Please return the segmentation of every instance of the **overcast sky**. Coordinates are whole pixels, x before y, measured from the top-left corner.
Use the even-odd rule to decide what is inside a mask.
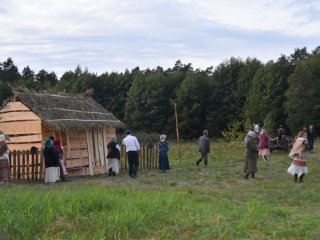
[[[1,0],[0,9],[0,62],[4,62],[10,56],[18,67],[20,72],[27,65],[36,72],[44,68],[47,72],[55,71],[59,77],[68,70],[74,70],[79,64],[83,69],[87,67],[89,71],[100,74],[105,72],[130,70],[138,65],[142,69],[160,67],[166,68],[174,66],[175,62],[179,59],[186,64],[191,62],[194,68],[206,69],[211,66],[215,66],[232,56],[241,58],[256,57],[264,62],[277,59],[282,54],[289,55],[297,48],[307,47],[309,53],[320,44],[320,0],[165,0],[6,0]]]

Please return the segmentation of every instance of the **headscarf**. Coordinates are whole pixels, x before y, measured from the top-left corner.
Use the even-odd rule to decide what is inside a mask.
[[[49,148],[49,149],[53,147],[52,141],[50,138],[46,140],[45,144],[45,148]]]
[[[60,139],[56,139],[56,141],[55,139],[53,144],[56,149],[57,149],[60,154],[63,154],[63,151],[61,147]]]

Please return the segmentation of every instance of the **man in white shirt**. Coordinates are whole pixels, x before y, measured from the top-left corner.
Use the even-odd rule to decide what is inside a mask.
[[[126,130],[125,134],[128,135],[123,139],[122,143],[125,145],[126,149],[126,152],[128,157],[129,171],[129,176],[135,178],[137,177],[137,172],[139,165],[139,158],[138,151],[140,150],[140,146],[138,141],[136,137],[131,135],[131,131],[130,130]]]

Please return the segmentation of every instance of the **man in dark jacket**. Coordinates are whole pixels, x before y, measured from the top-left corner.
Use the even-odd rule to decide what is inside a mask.
[[[203,134],[199,139],[199,151],[201,154],[201,155],[200,159],[196,161],[196,165],[198,166],[201,161],[204,160],[204,164],[207,165],[208,163],[208,154],[210,151],[210,139],[208,137],[208,130],[204,130],[203,133]]]

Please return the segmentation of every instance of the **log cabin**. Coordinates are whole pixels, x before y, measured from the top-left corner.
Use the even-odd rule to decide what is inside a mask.
[[[61,139],[60,140],[64,150],[64,157],[66,165],[70,175],[93,175],[103,173],[107,171],[107,150],[106,146],[112,136],[116,135],[116,128],[123,128],[124,124],[111,113],[106,110],[89,96],[80,95],[40,93],[25,89],[23,90],[14,90],[12,97],[8,99],[0,109],[0,131],[4,132],[10,139],[8,146],[10,150],[29,150],[33,148],[41,149],[46,139],[50,136]]]

